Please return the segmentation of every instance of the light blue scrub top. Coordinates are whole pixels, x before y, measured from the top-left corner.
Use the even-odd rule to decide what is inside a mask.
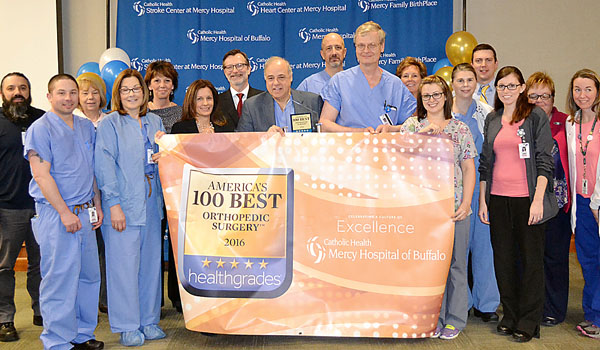
[[[329,74],[324,70],[307,77],[303,80],[298,87],[297,90],[303,91],[310,92],[320,95],[322,90],[327,84],[331,78]]]
[[[473,116],[476,110],[477,106],[477,102],[473,100],[465,115],[458,113],[452,113],[453,117],[462,122],[466,124],[469,128],[473,137],[474,143],[477,150],[478,156],[474,158],[475,169],[479,169],[479,156],[482,151],[482,147],[484,138],[479,128],[477,119]],[[476,171],[476,184],[480,183],[479,182],[479,171]],[[475,187],[475,193],[479,193],[479,187],[477,184]]]
[[[165,131],[161,118],[153,113],[149,112],[141,118],[142,129],[138,121],[128,115],[121,115],[117,112],[113,112],[102,119],[97,128],[97,138],[95,150],[95,157],[96,177],[99,189],[102,193],[102,204],[105,217],[104,222],[110,224],[110,207],[119,203],[126,217],[127,225],[145,225],[147,196],[146,191],[147,182],[145,177],[147,160],[146,141],[150,141],[153,148],[158,149],[153,137],[156,131]],[[162,197],[160,193],[155,197],[158,202],[158,207],[162,207]],[[145,127],[148,135],[145,139],[143,129]]]
[[[28,159],[27,153],[31,150],[35,150],[43,159],[51,164],[50,173],[54,180],[61,195],[67,206],[79,205],[90,201],[94,195],[93,189],[94,171],[94,155],[95,133],[93,123],[85,118],[73,115],[73,130],[59,116],[50,111],[36,121],[28,128],[25,139],[24,156]],[[32,179],[29,186],[29,192],[35,201],[48,204],[38,184]]]
[[[289,132],[292,132],[291,125],[291,115],[295,113],[295,110],[293,105],[292,96],[290,98],[283,111],[282,111],[277,102],[277,101],[273,100],[274,106],[273,105],[274,110],[276,125],[283,129],[285,127],[287,127]]]
[[[381,81],[374,88],[370,87],[359,65],[335,74],[321,92],[322,98],[340,112],[335,123],[346,127],[361,128],[370,127],[377,128],[382,122],[379,117],[386,112],[384,104],[394,106],[397,110],[390,110],[388,114],[393,125],[400,125],[413,114],[416,108],[416,100],[398,77],[382,69]]]

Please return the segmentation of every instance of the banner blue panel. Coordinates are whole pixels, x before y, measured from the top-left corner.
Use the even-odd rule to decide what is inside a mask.
[[[220,92],[228,88],[228,83],[222,71],[222,57],[228,51],[238,47],[250,57],[251,70],[250,83],[253,87],[265,89],[263,74],[264,62],[273,55],[281,56],[290,61],[293,70],[294,88],[306,77],[325,68],[319,52],[322,37],[330,32],[338,32],[343,37],[348,50],[344,66],[348,68],[357,64],[353,41],[353,33],[359,25],[369,20],[379,23],[387,34],[385,48],[380,61],[382,68],[394,73],[397,65],[405,56],[413,56],[422,60],[430,71],[439,59],[445,58],[445,43],[452,31],[452,0],[418,1],[384,0],[298,0],[279,1],[241,0],[188,0],[154,1],[120,0],[118,4],[117,25],[117,46],[125,50],[131,58],[132,67],[145,74],[146,66],[153,61],[161,59],[167,60],[174,64],[180,76],[179,88],[175,96],[175,102],[181,105],[187,85],[199,78],[210,80]]]

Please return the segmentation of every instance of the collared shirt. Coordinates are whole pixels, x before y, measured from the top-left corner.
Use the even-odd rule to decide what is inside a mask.
[[[331,76],[324,70],[311,75],[303,80],[298,87],[297,90],[311,92],[320,95],[321,91],[327,84],[330,80]]]
[[[150,112],[141,118],[142,128],[137,120],[128,115],[121,115],[116,111],[106,116],[100,123],[97,129],[97,141],[95,152],[96,175],[98,186],[102,194],[102,203],[106,222],[110,224],[110,208],[119,203],[126,217],[127,225],[145,225],[146,213],[146,203],[147,199],[146,188],[145,168],[147,161],[146,140],[151,141],[153,149],[157,147],[154,138],[156,131],[165,131],[161,118],[155,114]],[[147,138],[143,138],[143,128],[147,128]],[[163,196],[158,195],[156,198],[160,205]]]
[[[61,195],[67,206],[77,205],[88,202],[93,198],[94,162],[94,151],[95,137],[94,126],[88,119],[73,115],[73,130],[58,115],[49,111],[31,125],[26,134],[24,152],[24,157],[28,159],[27,153],[31,150],[36,151],[43,159],[51,164],[50,173],[54,180]],[[29,192],[35,201],[48,203],[35,179],[31,179]]]
[[[398,77],[382,69],[381,80],[375,87],[371,88],[359,65],[349,69],[335,74],[321,92],[322,98],[339,112],[336,123],[342,126],[357,128],[371,127],[375,128],[382,123],[380,116],[386,112],[385,104],[396,107],[387,113],[393,125],[400,125],[413,114],[416,108],[416,100]]]
[[[236,91],[233,87],[230,87],[230,91],[233,99],[233,104],[237,109],[237,106],[239,102],[239,97],[236,95],[240,93],[244,94],[243,95],[242,98],[242,102],[243,104],[246,100],[248,96],[249,88],[250,88],[249,83],[244,90],[240,91]]]
[[[278,103],[274,99],[274,110],[276,125],[282,128],[287,127],[287,130],[291,132],[291,115],[295,113],[294,105],[293,103],[291,95],[283,111],[281,109]]]
[[[487,104],[491,106],[492,107],[494,107],[496,89],[495,84],[495,79],[494,79],[487,84],[483,84],[477,83],[477,87],[474,95],[473,98],[478,99],[480,99],[482,93],[482,89],[486,86],[489,86],[485,93],[485,96],[487,100]]]

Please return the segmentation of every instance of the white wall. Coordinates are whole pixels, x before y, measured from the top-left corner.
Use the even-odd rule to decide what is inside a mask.
[[[598,36],[598,15],[600,11],[600,1],[592,0],[467,0],[467,30],[473,34],[479,42],[489,43],[497,50],[499,66],[512,65],[520,68],[526,79],[532,73],[539,70],[546,71],[554,80],[556,87],[555,106],[564,112],[568,86],[573,73],[582,68],[589,68],[600,73],[600,40]]]
[[[58,73],[57,21],[56,14],[56,0],[30,1],[20,1],[0,0],[0,32],[2,36],[2,49],[0,55],[0,79],[10,72],[19,71],[25,74],[29,79],[32,85],[31,93],[34,106],[46,110],[50,107],[46,97],[47,89],[47,83],[50,77]]]

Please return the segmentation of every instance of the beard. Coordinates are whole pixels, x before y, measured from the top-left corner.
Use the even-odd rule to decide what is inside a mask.
[[[7,100],[4,96],[2,96],[3,103],[2,105],[3,113],[8,119],[14,122],[17,122],[28,118],[29,116],[27,112],[30,106],[32,100],[30,95],[26,100],[22,95],[16,95],[11,98],[11,100]],[[14,102],[14,98],[22,98],[25,100],[22,102]]]

